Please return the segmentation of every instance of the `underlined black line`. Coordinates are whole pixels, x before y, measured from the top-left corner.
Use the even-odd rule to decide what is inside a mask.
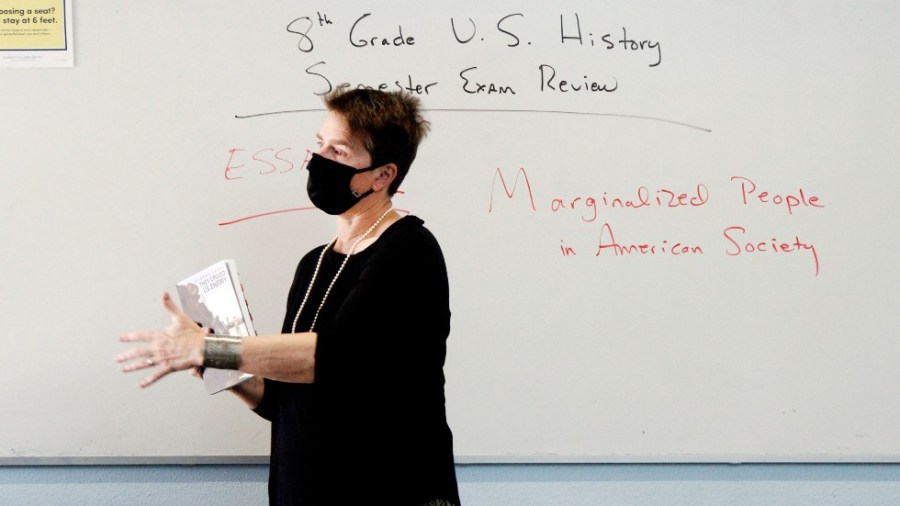
[[[558,110],[530,109],[477,109],[455,108],[436,108],[434,109],[425,109],[426,112],[467,112],[511,113],[530,114],[555,114],[633,119],[666,123],[710,133],[712,129],[684,122],[657,117],[625,114]],[[267,112],[244,115],[235,115],[235,119],[249,119],[267,116],[285,114],[317,112],[325,112],[324,107],[314,109],[299,109]]]
[[[249,119],[267,116],[285,114],[300,113],[319,112],[323,112],[327,110],[323,108],[317,108],[315,109],[300,109],[277,111],[259,113],[244,115],[235,115],[235,119]]]

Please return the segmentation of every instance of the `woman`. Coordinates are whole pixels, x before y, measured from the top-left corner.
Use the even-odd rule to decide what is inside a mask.
[[[409,95],[376,91],[339,89],[326,97],[327,115],[317,135],[318,149],[309,162],[308,194],[315,206],[337,217],[337,234],[329,244],[316,248],[301,259],[288,298],[282,334],[247,338],[240,342],[206,335],[164,295],[163,302],[173,322],[166,330],[125,334],[122,341],[149,343],[118,356],[124,371],[158,367],[141,385],[147,387],[173,371],[202,366],[239,369],[257,377],[232,389],[257,413],[273,423],[269,490],[270,504],[354,504],[361,500],[396,505],[459,504],[452,450],[452,436],[445,417],[443,368],[450,317],[447,272],[439,244],[416,216],[401,217],[392,207],[392,198],[407,173],[429,125],[422,117],[417,99]]]

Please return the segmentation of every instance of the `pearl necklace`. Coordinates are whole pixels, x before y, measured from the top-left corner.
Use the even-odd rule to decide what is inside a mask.
[[[342,262],[338,270],[329,284],[317,309],[310,327],[309,332],[313,331],[318,318],[319,314],[339,276],[343,271],[351,256],[355,251],[360,242],[369,236],[392,210],[390,207],[371,225],[367,231],[354,242]],[[296,328],[300,315],[304,308],[307,302],[314,284],[316,280],[326,252],[338,241],[336,235],[329,244],[325,246],[319,256],[312,278],[299,308],[292,323],[291,333],[296,333]]]

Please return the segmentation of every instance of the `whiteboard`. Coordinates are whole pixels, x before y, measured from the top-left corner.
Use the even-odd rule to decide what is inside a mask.
[[[259,332],[277,332],[294,267],[302,254],[333,236],[333,219],[309,208],[303,164],[323,116],[320,93],[343,82],[390,89],[404,87],[421,98],[433,127],[394,205],[423,218],[443,246],[451,279],[452,325],[446,369],[448,416],[460,461],[672,462],[896,461],[900,455],[900,375],[896,317],[896,196],[900,115],[899,5],[886,1],[490,2],[417,3],[399,2],[188,2],[80,2],[74,9],[74,69],[2,69],[0,143],[0,262],[3,363],[0,373],[0,460],[4,463],[254,458],[268,455],[268,425],[227,395],[207,396],[201,383],[184,373],[140,391],[137,376],[121,375],[114,361],[120,332],[166,324],[158,297],[178,280],[222,258],[235,258]]]

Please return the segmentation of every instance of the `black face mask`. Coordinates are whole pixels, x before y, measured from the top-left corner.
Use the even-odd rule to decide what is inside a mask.
[[[307,188],[309,198],[316,207],[331,215],[340,215],[354,206],[356,202],[374,192],[372,189],[360,194],[351,190],[350,186],[351,180],[355,174],[376,169],[378,166],[358,169],[324,157],[314,153],[306,166],[309,173]]]

